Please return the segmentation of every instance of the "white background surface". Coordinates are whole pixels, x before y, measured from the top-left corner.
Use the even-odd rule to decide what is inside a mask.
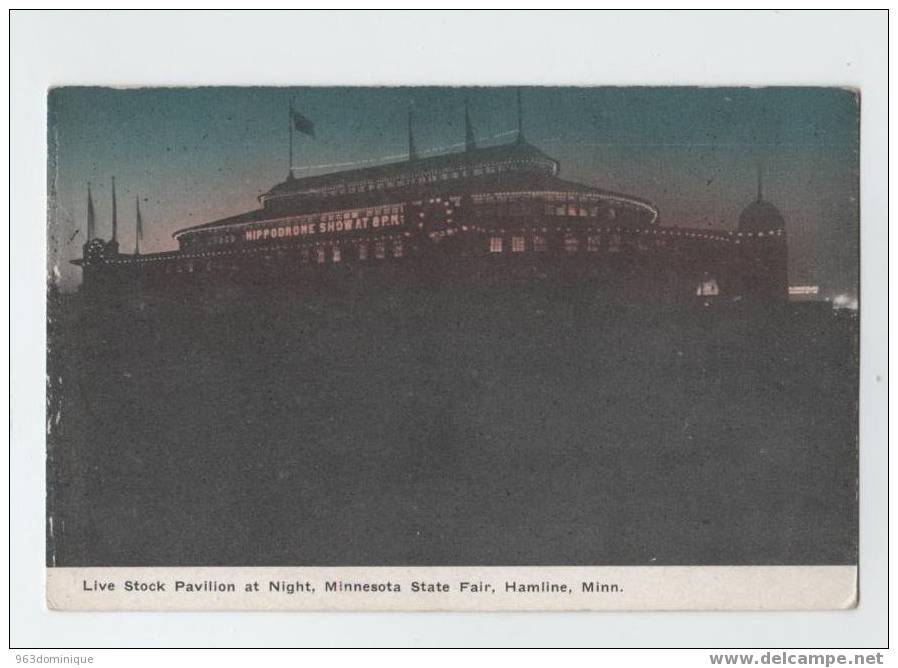
[[[11,18],[10,87],[11,371],[11,644],[18,647],[436,645],[735,647],[868,647],[886,644],[886,529],[887,453],[886,418],[887,126],[887,16],[883,13],[738,12],[534,13],[203,13],[15,12]],[[648,84],[750,85],[795,84],[853,86],[861,90],[862,371],[861,376],[861,607],[849,612],[802,613],[350,614],[328,613],[51,613],[44,607],[44,424],[46,153],[45,96],[48,86],[64,84],[143,85],[244,84],[248,85],[513,84],[605,85]]]

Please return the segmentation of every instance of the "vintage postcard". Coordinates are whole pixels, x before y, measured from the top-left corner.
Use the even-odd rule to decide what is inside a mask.
[[[47,605],[59,610],[366,610],[835,609],[855,606],[858,574],[859,95],[840,88],[532,87],[60,88],[48,91],[48,220]]]

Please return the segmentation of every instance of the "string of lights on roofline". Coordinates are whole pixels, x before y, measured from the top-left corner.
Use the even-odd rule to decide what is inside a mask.
[[[324,163],[312,165],[295,165],[291,167],[291,171],[302,172],[338,168],[368,166],[408,159],[408,152],[403,153],[345,162]],[[431,148],[416,151],[421,155],[437,154],[465,147],[465,141]],[[497,140],[517,134],[518,129],[513,129],[491,135],[475,138],[478,143]]]
[[[712,241],[733,242],[735,236],[744,237],[765,236],[765,233],[737,233],[733,232],[713,233],[701,233],[673,228],[631,228],[616,226],[600,226],[591,228],[587,232],[602,234],[617,234],[625,236],[635,236],[644,235],[702,239]],[[222,250],[214,250],[182,253],[181,258],[194,258],[271,252],[272,250],[289,248],[286,246],[259,246],[259,247]],[[455,228],[449,228],[443,232],[451,233],[471,231],[504,235],[508,235],[520,232],[520,228],[513,229],[484,227],[477,225],[462,225]],[[395,235],[384,234],[380,236],[361,239],[330,240],[309,240],[307,245],[311,247],[349,244],[367,243],[375,239],[394,239]],[[135,258],[124,258],[120,261],[112,260],[113,263],[145,262],[162,261],[170,259],[168,250],[164,252],[145,254]],[[532,226],[523,229],[529,233],[536,231],[547,233],[551,230],[545,226]],[[572,228],[563,228],[561,232],[572,233],[583,230]],[[781,236],[782,230],[769,232],[766,236]],[[411,232],[405,230],[401,234],[406,237],[411,236]],[[735,239],[736,244],[741,243]]]

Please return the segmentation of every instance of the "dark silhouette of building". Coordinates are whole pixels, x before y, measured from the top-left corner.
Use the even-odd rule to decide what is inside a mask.
[[[782,299],[788,295],[787,256],[787,248],[784,218],[776,207],[763,199],[761,172],[759,167],[758,174],[758,188],[756,200],[744,208],[739,217],[735,240],[738,247],[739,271],[741,278],[740,293],[747,297],[770,299]]]
[[[857,557],[857,318],[822,303],[766,308],[787,298],[784,217],[758,192],[731,231],[664,226],[654,205],[647,200],[563,180],[558,162],[519,136],[505,146],[479,147],[467,113],[464,150],[427,158],[416,152],[410,126],[408,159],[396,163],[305,178],[289,177],[263,194],[255,211],[176,231],[177,251],[123,254],[115,242],[98,239],[93,198],[88,190],[83,298],[51,292],[48,323],[48,564],[54,566],[258,566],[854,564]],[[756,300],[762,308],[679,308],[680,301]]]
[[[578,281],[617,298],[693,299],[697,296],[781,300],[787,297],[785,221],[774,206],[762,199],[759,179],[757,200],[744,209],[735,232],[662,226],[657,208],[647,200],[561,179],[559,162],[525,140],[519,105],[518,134],[511,144],[477,148],[466,104],[464,150],[421,159],[416,152],[410,113],[408,159],[400,162],[303,178],[289,177],[259,197],[259,209],[177,231],[178,251],[128,255],[118,252],[113,198],[113,239],[107,244],[93,238],[93,204],[89,201],[88,239],[81,264],[87,291],[175,290],[232,288],[315,290],[350,284],[361,289],[388,282],[426,278],[485,283],[520,280]]]

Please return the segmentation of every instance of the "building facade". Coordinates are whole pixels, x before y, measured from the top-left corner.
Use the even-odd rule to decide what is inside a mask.
[[[93,238],[93,205],[89,204],[88,237],[80,264],[85,291],[117,292],[139,290],[185,291],[227,289],[314,291],[377,286],[381,282],[432,280],[484,284],[531,280],[573,282],[622,298],[672,300],[720,297],[784,300],[788,294],[786,236],[783,216],[760,195],[743,212],[734,231],[666,227],[660,223],[658,209],[647,200],[560,179],[560,163],[526,141],[520,129],[514,143],[478,149],[468,125],[466,150],[419,159],[411,137],[407,161],[298,179],[291,175],[259,198],[260,208],[235,216],[180,230],[174,234],[179,250],[159,253],[121,254],[114,232],[111,242]]]

